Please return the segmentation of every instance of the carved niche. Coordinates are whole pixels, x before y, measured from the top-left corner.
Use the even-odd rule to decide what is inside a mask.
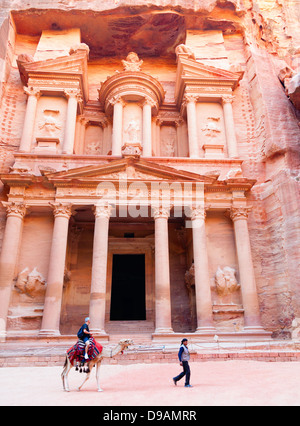
[[[160,137],[160,152],[162,156],[167,157],[174,157],[175,155],[175,151],[177,139],[177,132],[175,127],[171,126],[161,126]]]

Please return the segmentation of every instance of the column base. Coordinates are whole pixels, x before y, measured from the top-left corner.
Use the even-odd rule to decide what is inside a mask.
[[[38,335],[41,337],[54,337],[61,336],[60,331],[58,330],[51,330],[43,329],[41,330],[40,330]]]
[[[202,327],[197,327],[195,334],[216,334],[217,332],[216,328],[212,326],[200,326]]]
[[[6,331],[0,331],[0,343],[5,343],[6,341],[7,334]]]
[[[266,331],[262,326],[258,325],[253,325],[255,326],[244,326],[244,332],[253,333],[266,333]]]
[[[90,329],[90,332],[93,336],[98,337],[106,337],[110,336],[105,332],[104,328],[103,330],[99,329]]]
[[[161,327],[160,328],[156,328],[154,334],[173,334],[174,332],[175,331],[171,328],[167,328]]]

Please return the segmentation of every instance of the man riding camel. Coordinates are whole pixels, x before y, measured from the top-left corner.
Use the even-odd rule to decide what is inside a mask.
[[[89,344],[90,344],[89,340],[91,336],[91,334],[89,330],[90,318],[88,317],[85,318],[85,323],[80,329],[77,334],[78,338],[84,342],[85,344],[85,358],[86,360],[90,358],[88,356]]]

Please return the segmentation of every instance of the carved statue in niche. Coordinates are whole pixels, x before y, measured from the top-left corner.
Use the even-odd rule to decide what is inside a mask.
[[[190,268],[185,274],[185,283],[188,291],[190,306],[190,312],[192,324],[196,324],[196,305],[195,284],[195,271],[194,264],[193,262]]]
[[[176,130],[170,127],[164,137],[162,131],[161,144],[161,152],[163,156],[169,157],[173,157],[175,152],[176,136]]]
[[[240,289],[240,285],[238,283],[236,277],[236,273],[235,269],[227,266],[222,269],[218,267],[215,277],[215,281],[217,293],[221,296],[227,296],[231,294]]]
[[[127,57],[126,60],[122,60],[123,68],[124,66],[124,71],[141,71],[141,67],[143,63],[143,60],[140,60],[138,56],[135,52],[130,52]]]
[[[220,117],[208,117],[207,120],[208,120],[205,126],[201,129],[206,136],[210,139],[218,139],[218,138],[221,133],[221,129],[219,124],[220,120]]]
[[[42,274],[38,272],[36,266],[30,273],[28,267],[23,270],[23,271],[19,273],[15,286],[21,293],[26,295],[32,298],[44,295],[46,288],[46,281]]]
[[[131,143],[135,143],[140,142],[140,128],[138,119],[135,118],[130,120],[127,127],[125,131],[126,136],[127,134],[126,141],[124,142]]]
[[[44,120],[40,122],[38,127],[42,132],[43,130],[43,136],[48,136],[52,138],[57,136],[57,131],[61,130],[62,128],[58,121],[58,117],[61,111],[57,110],[53,110],[47,109],[49,110],[44,110]]]

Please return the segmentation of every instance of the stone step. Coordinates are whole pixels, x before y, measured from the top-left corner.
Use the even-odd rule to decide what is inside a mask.
[[[114,322],[110,322],[106,323],[106,332],[109,334],[115,332],[122,333],[127,331],[132,333],[145,332],[153,333],[155,329],[155,327],[154,322],[144,321],[112,321]]]
[[[109,337],[109,343],[117,343],[121,340],[128,337],[129,338],[134,341],[134,345],[142,345],[146,344],[151,345],[152,343],[152,334],[148,334],[142,333],[144,334],[132,333],[127,336],[123,334],[115,334],[111,333]]]

